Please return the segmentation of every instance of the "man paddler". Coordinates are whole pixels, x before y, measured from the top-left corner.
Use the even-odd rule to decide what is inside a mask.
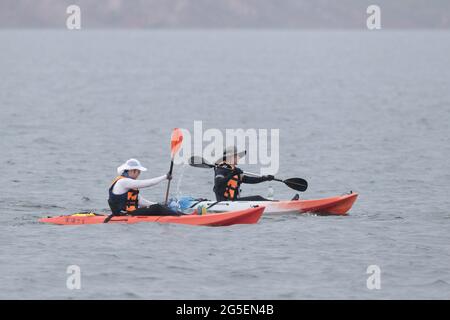
[[[261,177],[248,176],[239,168],[237,166],[239,159],[243,157],[246,153],[246,150],[238,152],[236,146],[226,147],[223,153],[223,157],[216,162],[214,181],[214,191],[217,201],[254,200],[261,200],[261,196],[253,196],[242,198],[239,196],[240,192],[240,184],[257,184],[266,181],[270,181],[274,179],[274,176],[270,175],[261,176]]]

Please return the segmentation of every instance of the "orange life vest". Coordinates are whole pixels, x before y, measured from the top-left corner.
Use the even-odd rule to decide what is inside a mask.
[[[126,194],[120,195],[114,195],[112,192],[114,185],[121,179],[126,178],[123,176],[117,176],[113,181],[110,188],[110,200],[115,206],[118,210],[125,211],[128,213],[134,211],[138,208],[138,200],[139,190],[137,189],[130,189]]]
[[[234,175],[228,180],[227,185],[225,189],[224,196],[225,198],[232,201],[236,199],[239,192],[240,180],[239,175]]]

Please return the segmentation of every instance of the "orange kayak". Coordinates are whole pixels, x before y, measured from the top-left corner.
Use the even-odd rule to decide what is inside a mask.
[[[266,207],[260,206],[261,207],[248,208],[243,210],[233,211],[222,213],[205,214],[205,215],[192,214],[179,216],[115,216],[107,223],[122,223],[131,224],[143,222],[171,223],[204,226],[228,226],[236,224],[254,224],[258,222]],[[77,214],[59,216],[42,218],[38,222],[63,225],[103,224],[107,215],[91,213],[81,213]]]

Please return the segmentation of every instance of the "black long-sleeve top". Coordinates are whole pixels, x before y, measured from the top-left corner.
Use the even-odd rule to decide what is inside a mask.
[[[236,167],[233,170],[230,165],[226,164],[222,164],[215,168],[214,186],[214,190],[216,197],[217,201],[224,201],[230,199],[225,198],[225,193],[228,182],[234,175],[239,175],[238,188],[236,197],[239,193],[239,187],[241,183],[252,184],[256,184],[265,181],[263,177],[253,177],[245,175],[242,170]]]

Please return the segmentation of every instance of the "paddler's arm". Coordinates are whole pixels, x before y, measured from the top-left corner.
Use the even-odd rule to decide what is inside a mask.
[[[272,175],[267,175],[259,177],[256,177],[244,175],[242,177],[242,183],[251,184],[255,184],[267,181],[270,181],[274,179],[274,176]]]
[[[166,180],[167,178],[167,174],[156,178],[151,179],[139,180],[135,180],[131,179],[131,184],[130,189],[137,189],[150,187],[158,184],[161,182]]]
[[[138,189],[150,187],[155,185],[167,179],[167,175],[164,175],[159,177],[151,179],[140,180],[136,180],[128,178],[120,179],[115,185],[113,189],[113,193],[116,194],[122,194],[126,192],[131,189]]]

